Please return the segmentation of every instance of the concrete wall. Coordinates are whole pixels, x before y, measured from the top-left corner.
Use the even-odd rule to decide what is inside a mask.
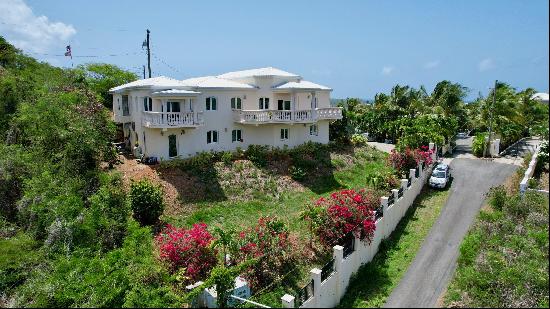
[[[414,178],[414,168],[411,172],[413,179],[411,186],[407,188],[407,179],[401,180],[401,185],[404,189],[403,196],[397,200],[397,190],[394,190],[395,198],[394,205],[387,206],[388,197],[382,197],[381,203],[384,208],[384,215],[376,223],[376,229],[371,243],[365,242],[355,238],[355,251],[344,259],[343,256],[343,247],[338,245],[333,247],[334,267],[334,271],[325,281],[321,282],[321,270],[315,268],[310,271],[311,277],[314,282],[314,291],[313,296],[301,305],[300,308],[332,308],[337,306],[345,293],[352,275],[363,265],[370,262],[378,251],[380,243],[383,239],[388,237],[395,229],[397,225],[422,189],[431,172],[432,167],[426,167],[420,174],[418,178]],[[293,308],[295,304],[295,297],[287,294],[281,298],[282,302],[282,307]]]

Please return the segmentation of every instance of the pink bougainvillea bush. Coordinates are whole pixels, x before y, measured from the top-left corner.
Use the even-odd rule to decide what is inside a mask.
[[[186,275],[189,279],[194,280],[202,279],[206,277],[211,269],[217,264],[216,251],[210,247],[213,237],[208,231],[205,223],[196,224],[190,229],[178,228],[168,224],[162,232],[154,238],[160,254],[160,259],[167,263],[172,272],[180,268],[185,268]]]
[[[236,238],[231,255],[232,263],[238,264],[251,259],[257,260],[252,266],[248,267],[242,275],[250,282],[252,287],[258,287],[265,286],[295,266],[298,259],[300,250],[298,251],[297,238],[291,234],[285,224],[279,219],[272,217],[261,217],[258,222],[254,227],[241,231]]]
[[[374,211],[380,204],[380,197],[372,192],[349,190],[341,190],[341,191],[333,193],[327,198],[321,197],[308,209],[303,217],[311,223],[312,230],[318,238],[321,244],[327,248],[330,248],[339,243],[346,234],[351,233],[361,240],[370,242],[374,236],[375,224]]]
[[[433,150],[429,150],[427,146],[422,146],[419,148],[413,150],[407,147],[404,151],[400,152],[394,149],[391,152],[388,158],[388,164],[393,167],[399,172],[403,173],[407,173],[411,169],[415,169],[421,161],[428,165],[432,164],[432,156]]]

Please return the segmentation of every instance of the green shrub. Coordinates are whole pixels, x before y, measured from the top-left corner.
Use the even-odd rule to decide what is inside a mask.
[[[487,133],[478,133],[474,138],[472,144],[472,151],[474,155],[478,157],[482,157],[484,155],[484,151],[487,147],[485,139],[487,135]]]
[[[288,170],[292,178],[299,181],[303,180],[306,176],[307,174],[302,168],[291,165]]]
[[[134,218],[143,225],[151,225],[157,222],[164,209],[164,205],[162,189],[158,186],[156,186],[147,180],[141,180],[131,184],[130,192],[129,196],[131,208],[134,214]]]
[[[501,211],[503,208],[508,198],[506,192],[505,188],[503,186],[499,186],[492,189],[491,190],[491,196],[490,203],[492,207],[496,210]]]
[[[221,156],[221,160],[225,165],[229,166],[231,163],[233,158],[233,154],[231,152],[227,151],[223,151]]]
[[[366,145],[368,141],[363,135],[359,134],[353,134],[351,138],[351,144],[355,146]]]
[[[268,161],[269,147],[264,145],[249,145],[246,151],[246,158],[252,162],[256,165],[260,167],[264,167],[267,166]]]

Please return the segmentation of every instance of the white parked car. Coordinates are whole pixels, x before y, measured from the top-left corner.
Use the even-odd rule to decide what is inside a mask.
[[[432,174],[429,180],[429,186],[435,188],[445,188],[450,179],[451,175],[450,167],[446,164],[439,164],[432,172]]]

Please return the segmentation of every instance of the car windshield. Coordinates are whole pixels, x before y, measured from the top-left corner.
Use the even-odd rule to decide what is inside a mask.
[[[445,171],[437,170],[433,172],[432,176],[438,178],[445,178]]]

